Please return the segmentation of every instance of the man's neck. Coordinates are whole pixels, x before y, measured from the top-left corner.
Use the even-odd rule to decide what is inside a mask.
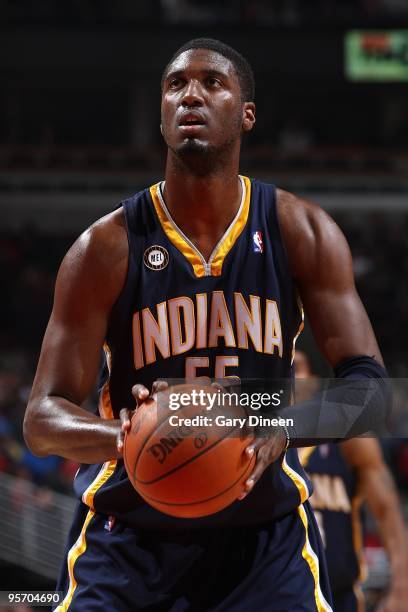
[[[242,189],[238,174],[238,163],[227,164],[221,171],[204,176],[196,176],[190,172],[185,172],[177,165],[171,163],[171,159],[168,158],[166,166],[164,196],[167,208],[178,226],[198,247],[204,255],[212,250],[211,246],[215,246],[222,236],[234,218],[239,208],[242,195]]]

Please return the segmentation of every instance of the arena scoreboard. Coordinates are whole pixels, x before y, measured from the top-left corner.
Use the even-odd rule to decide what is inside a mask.
[[[345,75],[349,80],[370,82],[379,81],[408,81],[408,30],[354,30],[346,33],[344,42],[345,58]]]

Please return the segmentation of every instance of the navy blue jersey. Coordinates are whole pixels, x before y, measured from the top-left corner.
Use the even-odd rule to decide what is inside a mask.
[[[302,464],[311,479],[313,486],[313,494],[310,499],[321,533],[326,552],[327,562],[331,585],[334,593],[352,588],[355,583],[363,578],[364,569],[362,562],[362,533],[360,517],[361,498],[358,493],[357,480],[353,469],[349,467],[341,451],[341,446],[331,443],[305,449],[300,449],[299,453]]]
[[[166,207],[162,194],[163,183],[140,192],[123,202],[129,245],[129,263],[125,285],[111,313],[105,344],[109,373],[101,394],[100,413],[105,418],[117,418],[121,407],[134,407],[131,388],[137,381],[149,388],[156,379],[204,376],[223,378],[227,376],[268,380],[291,378],[294,343],[302,327],[302,315],[280,233],[276,205],[276,188],[272,185],[241,177],[242,199],[237,215],[207,261],[176,225]],[[187,523],[195,526],[260,523],[286,514],[308,498],[311,488],[299,462],[296,450],[291,449],[269,468],[249,496],[214,515],[200,519],[179,519],[167,516],[153,509],[142,500],[129,483],[122,461],[112,461],[96,466],[81,466],[75,482],[76,491],[87,505],[99,512],[114,515],[124,522],[149,528],[183,528]]]

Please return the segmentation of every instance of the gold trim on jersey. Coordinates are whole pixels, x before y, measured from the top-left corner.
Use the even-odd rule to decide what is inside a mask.
[[[353,545],[359,568],[358,582],[363,582],[366,580],[368,572],[364,558],[363,551],[362,528],[360,510],[363,499],[361,495],[357,494],[351,501],[351,513],[352,531]]]
[[[103,464],[95,479],[84,492],[82,496],[82,501],[90,508],[94,510],[94,504],[93,506],[94,498],[96,493],[105,483],[112,475],[115,470],[117,464],[117,460],[111,460],[104,463]]]
[[[360,510],[363,499],[361,494],[356,494],[351,500],[351,521],[353,545],[355,555],[357,560],[359,571],[359,575],[357,580],[352,587],[357,600],[359,612],[364,612],[365,608],[365,599],[359,584],[366,580],[368,572],[363,553],[362,528]],[[298,451],[299,457],[302,467],[306,468],[311,455],[317,447],[300,448]],[[347,463],[345,459],[342,460]]]
[[[308,564],[313,577],[315,586],[314,589],[314,593],[316,605],[318,612],[332,612],[332,609],[325,599],[320,587],[320,579],[319,560],[310,543],[308,532],[309,526],[307,514],[302,504],[297,509],[297,510],[305,530],[305,543],[302,549],[302,556]]]
[[[157,215],[163,230],[169,239],[174,245],[190,263],[194,271],[195,277],[202,277],[206,275],[206,273],[203,261],[198,252],[192,248],[180,233],[177,227],[168,216],[162,206],[159,195],[160,191],[160,183],[157,183],[150,188],[150,193],[154,206]]]
[[[366,610],[366,602],[365,597],[363,591],[359,582],[355,582],[353,586],[353,591],[356,598],[357,604],[357,612],[365,612]]]
[[[69,586],[66,596],[59,606],[57,607],[55,612],[66,612],[71,604],[77,585],[73,570],[74,569],[74,565],[77,560],[85,551],[87,546],[86,537],[86,530],[91,520],[95,515],[94,511],[90,509],[87,514],[80,534],[74,545],[70,550],[68,554],[68,564]]]
[[[251,191],[251,183],[248,177],[242,176],[241,178],[244,191],[241,205],[237,215],[232,224],[224,235],[210,259],[211,261],[211,272],[213,276],[220,276],[222,272],[222,267],[226,256],[230,252],[243,230],[247,222],[250,207]]]
[[[307,465],[311,455],[313,452],[317,447],[315,446],[310,446],[312,447],[307,447],[299,448],[298,451],[299,460],[303,468],[306,468]]]
[[[296,472],[293,468],[289,466],[286,460],[286,452],[282,462],[282,468],[287,475],[293,482],[298,490],[300,498],[300,504],[304,503],[310,496],[309,490],[305,481],[301,475]]]
[[[226,256],[230,252],[246,225],[249,213],[251,194],[251,183],[249,177],[239,176],[242,187],[242,195],[240,207],[235,217],[223,236],[216,246],[207,262],[200,252],[183,233],[173,220],[165,204],[160,191],[160,183],[153,185],[150,189],[150,193],[155,210],[163,230],[169,239],[173,244],[189,262],[193,269],[195,276],[199,278],[206,276],[220,276],[222,272],[222,267]]]
[[[301,319],[298,330],[296,334],[293,339],[291,364],[292,366],[294,361],[296,348],[296,343],[303,330],[305,326],[304,321],[304,312],[303,305],[300,298],[299,294],[297,294],[297,304],[299,308],[301,317]]]
[[[94,480],[82,494],[82,501],[90,508],[94,510],[93,502],[96,493],[110,477],[113,473],[117,465],[117,459],[113,459],[108,461],[104,462],[98,474]],[[109,389],[109,380],[111,369],[111,352],[107,343],[105,341],[103,348],[109,373],[108,379],[104,384],[100,394],[99,405],[99,411],[101,418],[110,420],[114,418]]]
[[[98,407],[101,418],[106,419],[113,419],[113,411],[110,398],[109,385],[109,381],[106,381],[104,384],[100,393],[100,397]]]

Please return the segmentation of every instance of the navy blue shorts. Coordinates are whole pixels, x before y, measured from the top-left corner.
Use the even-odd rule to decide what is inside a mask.
[[[152,612],[191,612],[212,611],[246,612],[253,611],[290,612],[331,611],[331,597],[321,541],[313,514],[307,501],[289,514],[274,522],[246,527],[191,529],[179,533],[136,529],[120,523],[112,524],[108,517],[95,513],[80,501],[76,511],[67,549],[67,558],[63,566],[57,589],[64,592],[64,601],[57,607],[58,612],[69,610],[76,612],[126,612],[137,610]]]
[[[366,608],[364,595],[360,587],[357,583],[354,587],[352,586],[348,589],[337,592],[333,592],[333,600],[334,610],[337,612],[364,612]]]

